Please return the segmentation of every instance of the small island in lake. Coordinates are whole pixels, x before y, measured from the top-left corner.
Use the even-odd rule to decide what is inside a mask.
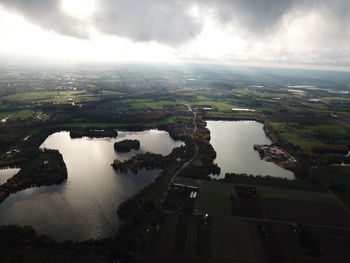
[[[137,140],[122,140],[124,141],[116,142],[114,145],[114,149],[118,152],[128,152],[132,150],[138,150],[140,147],[140,142]]]

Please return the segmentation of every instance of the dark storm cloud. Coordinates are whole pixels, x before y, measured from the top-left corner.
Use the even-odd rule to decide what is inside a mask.
[[[86,29],[83,23],[76,19],[67,15],[62,9],[62,0],[0,0],[0,4],[13,11],[20,14],[26,18],[30,22],[38,25],[47,30],[50,30],[58,33],[64,35],[79,37],[87,37]]]
[[[273,34],[275,28],[285,16],[296,11],[307,12],[313,9],[324,14],[324,18],[336,26],[335,31],[339,37],[347,34],[347,27],[342,25],[349,23],[350,1],[346,0],[97,0],[97,9],[90,23],[99,31],[108,34],[128,38],[137,42],[154,41],[176,46],[193,39],[202,32],[204,18],[209,13],[222,24],[231,26],[252,35]],[[0,4],[21,14],[27,19],[45,29],[54,31],[61,34],[81,37],[85,35],[86,25],[80,20],[70,16],[61,9],[61,0],[0,0]],[[195,4],[199,7],[199,16],[192,16],[188,9]]]

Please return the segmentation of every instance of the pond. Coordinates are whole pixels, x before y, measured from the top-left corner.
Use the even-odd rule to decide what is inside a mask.
[[[291,179],[295,179],[293,172],[280,167],[271,162],[267,162],[260,159],[259,153],[253,149],[253,144],[271,144],[271,140],[266,135],[263,129],[263,124],[255,121],[207,121],[207,127],[211,133],[211,138],[210,142],[214,148],[217,154],[217,156],[214,162],[221,168],[220,175],[213,175],[214,178],[224,178],[225,173],[243,173],[255,175],[269,175],[274,177],[278,177]]]
[[[7,180],[16,174],[20,171],[20,168],[12,168],[9,167],[5,168],[1,168],[0,171],[0,185],[5,184]]]
[[[118,138],[87,138],[71,139],[68,132],[60,132],[50,135],[41,146],[41,148],[58,149],[62,155],[68,170],[68,180],[59,185],[28,189],[9,196],[0,206],[0,224],[23,224],[31,225],[39,232],[56,238],[60,240],[68,239],[79,240],[108,237],[115,233],[122,222],[116,215],[116,211],[120,203],[139,191],[145,185],[152,181],[159,174],[160,170],[141,170],[138,174],[117,172],[112,169],[111,164],[115,158],[122,160],[128,159],[135,154],[148,151],[164,155],[169,154],[173,148],[183,145],[183,141],[174,141],[166,131],[148,130],[140,132],[119,132]],[[113,146],[115,142],[126,139],[136,139],[140,141],[141,146],[139,150],[128,153],[116,153]]]

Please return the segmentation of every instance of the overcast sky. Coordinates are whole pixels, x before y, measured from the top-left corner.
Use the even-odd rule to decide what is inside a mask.
[[[38,60],[54,60],[60,62],[91,61],[102,62],[175,62],[194,61],[206,63],[232,63],[274,65],[294,65],[307,64],[315,67],[330,66],[350,66],[350,0],[345,0],[0,0],[0,56],[4,58],[26,58]]]

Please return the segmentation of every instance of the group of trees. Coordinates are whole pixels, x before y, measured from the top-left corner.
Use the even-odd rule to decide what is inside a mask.
[[[67,169],[62,156],[57,150],[50,150],[44,149],[43,151],[39,150],[32,152],[32,156],[23,163],[20,171],[16,175],[9,179],[8,179],[6,183],[0,186],[0,202],[4,200],[9,194],[34,186],[41,186],[45,185],[58,184],[66,180],[67,176]]]

